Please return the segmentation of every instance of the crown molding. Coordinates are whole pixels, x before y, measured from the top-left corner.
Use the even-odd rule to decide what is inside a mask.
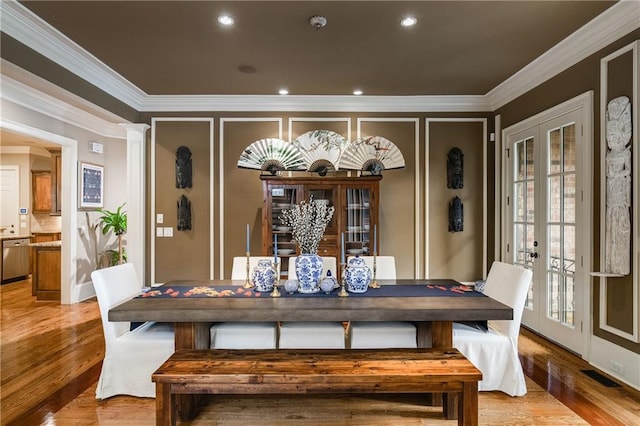
[[[0,5],[0,20],[2,31],[78,76],[104,91],[110,94],[135,109],[139,108],[146,94],[115,71],[15,0],[1,0]]]
[[[636,0],[621,0],[553,47],[492,90],[486,94],[488,102],[494,111],[593,54],[640,27],[640,2]]]
[[[347,96],[308,96],[286,95],[254,96],[247,95],[193,96],[175,96],[149,96],[142,106],[140,112],[167,111],[281,111],[374,112],[486,112],[491,110],[484,96]]]
[[[109,122],[86,111],[63,101],[59,97],[51,96],[3,74],[0,78],[0,99],[16,104],[49,117],[69,124],[107,138],[126,139],[126,130],[118,124],[127,121],[120,118],[119,123]]]
[[[148,95],[102,62],[27,9],[15,0],[2,0],[0,4],[0,20],[2,31],[41,54],[140,112],[201,111],[312,111],[345,112],[481,112],[494,111],[639,27],[640,2],[633,0],[621,0],[486,94],[474,96],[351,96],[205,95]]]

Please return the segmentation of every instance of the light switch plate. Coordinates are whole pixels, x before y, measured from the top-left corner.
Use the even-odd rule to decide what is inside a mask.
[[[173,237],[173,228],[171,227],[165,227],[164,230],[164,236],[167,237]]]
[[[156,223],[159,224],[163,224],[163,214],[157,214]]]
[[[156,230],[156,237],[163,237],[164,235],[164,228],[162,227],[157,227]]]

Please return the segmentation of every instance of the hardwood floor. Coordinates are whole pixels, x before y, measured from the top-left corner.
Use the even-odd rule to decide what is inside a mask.
[[[30,280],[0,286],[2,310],[0,329],[1,351],[0,425],[151,425],[155,423],[154,400],[119,396],[103,401],[95,401],[95,387],[100,370],[104,347],[99,311],[95,300],[72,305],[60,305],[54,302],[36,302],[32,296]],[[563,425],[591,424],[596,425],[640,425],[640,392],[626,386],[606,387],[580,371],[594,368],[577,357],[526,330],[522,330],[520,344],[521,359],[527,376],[528,392],[525,397],[511,398],[499,392],[481,392],[479,400],[480,424]],[[418,395],[308,396],[292,396],[226,397],[210,398],[193,425],[216,424],[225,425],[272,424],[283,425],[399,425],[452,424],[456,422],[442,420],[438,408],[423,406]]]

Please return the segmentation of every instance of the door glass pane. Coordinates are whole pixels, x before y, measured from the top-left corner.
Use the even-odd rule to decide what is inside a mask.
[[[534,202],[535,198],[535,184],[533,180],[527,181],[527,192],[526,197],[527,195],[526,207],[527,221],[533,223],[535,219],[535,206]]]
[[[576,178],[575,174],[564,175],[564,187],[563,185],[564,193],[564,221],[570,223],[575,223],[575,219],[576,197]]]
[[[523,180],[525,177],[525,151],[523,148],[523,141],[514,144],[515,156],[516,161],[515,162],[515,174],[516,180]]]
[[[576,159],[575,128],[575,124],[571,124],[563,128],[563,163],[565,172],[570,172],[575,171]]]
[[[549,178],[549,192],[548,196],[549,198],[548,202],[549,208],[549,222],[559,222],[561,217],[561,213],[562,199],[560,196],[561,192],[561,176],[553,176]]]
[[[515,210],[515,221],[524,221],[525,217],[525,209],[526,205],[524,197],[524,185],[521,181],[514,184]]]
[[[514,230],[515,232],[514,244],[515,246],[515,263],[524,265],[526,258],[525,225],[523,224],[515,224]]]
[[[557,129],[549,132],[549,165],[548,170],[551,174],[560,172],[562,163],[561,162],[561,133],[560,129]]]
[[[575,272],[575,226],[571,225],[564,225],[563,251],[563,273],[573,275]]]
[[[556,273],[549,273],[548,276],[548,284],[547,293],[548,297],[547,306],[547,314],[548,318],[558,321],[559,319],[559,293],[560,295],[559,287],[560,275]]]
[[[529,179],[533,179],[535,170],[534,163],[534,140],[531,138],[526,140],[526,162],[527,170],[526,177]]]

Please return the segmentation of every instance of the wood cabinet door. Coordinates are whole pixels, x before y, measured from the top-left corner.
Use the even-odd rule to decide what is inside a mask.
[[[32,195],[33,199],[32,208],[32,212],[37,213],[50,213],[51,209],[51,194],[52,182],[51,173],[47,171],[34,171],[32,174]]]

